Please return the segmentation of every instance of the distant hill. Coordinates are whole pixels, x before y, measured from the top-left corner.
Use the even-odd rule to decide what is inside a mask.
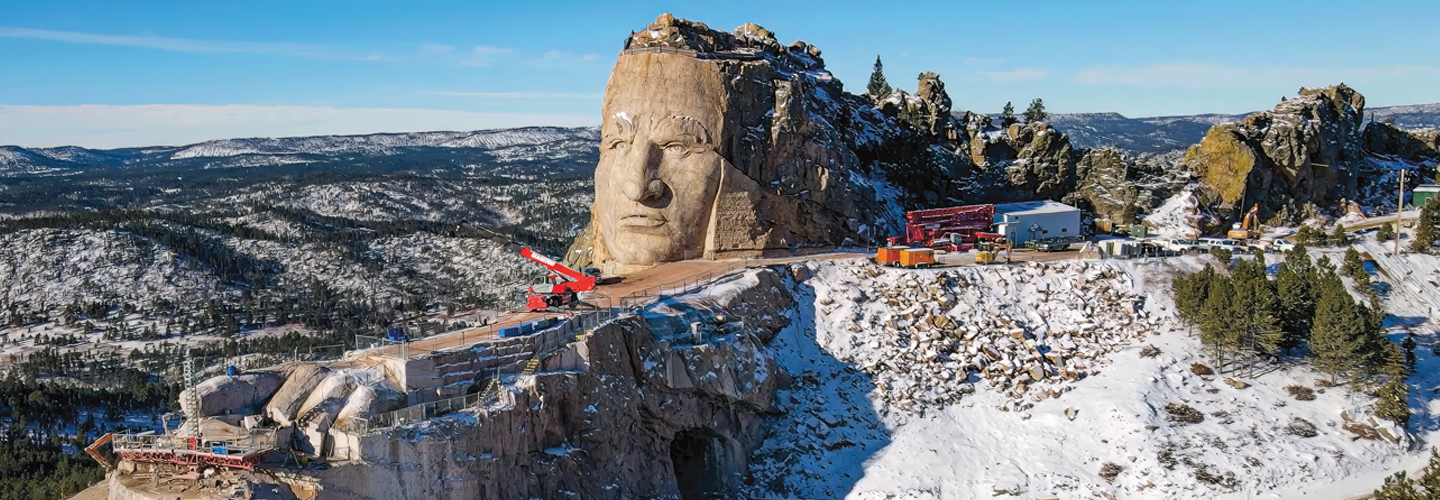
[[[1069,135],[1074,146],[1088,148],[1112,146],[1134,152],[1160,153],[1188,147],[1200,141],[1208,129],[1215,124],[1241,120],[1250,114],[1209,114],[1132,118],[1111,112],[1091,113],[1051,114],[1049,120],[1055,127]],[[1426,128],[1440,128],[1440,103],[1430,104],[1391,106],[1366,109],[1367,119],[1380,120],[1393,119],[1396,126],[1409,129]]]
[[[165,146],[97,150],[70,146],[54,148],[26,148],[18,146],[0,146],[0,176],[28,175],[66,175],[100,169],[119,169],[144,172],[279,166],[283,165],[340,168],[363,163],[367,165],[438,166],[490,170],[522,164],[533,164],[546,170],[567,170],[572,167],[587,173],[593,167],[594,151],[600,135],[597,128],[525,127],[523,128],[454,132],[427,132],[283,138],[252,138],[215,140],[175,147]],[[577,156],[581,162],[562,161]],[[546,171],[552,175],[568,172]]]

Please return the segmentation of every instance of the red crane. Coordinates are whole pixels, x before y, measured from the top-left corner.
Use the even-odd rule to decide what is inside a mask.
[[[551,307],[558,307],[577,304],[580,293],[594,291],[597,283],[596,277],[572,269],[542,254],[537,253],[526,247],[521,251],[521,255],[539,264],[548,270],[547,279],[548,283],[529,286],[527,301],[527,311],[543,311]]]
[[[910,211],[906,213],[905,236],[889,237],[889,245],[896,246],[929,247],[956,250],[973,245],[981,238],[988,235],[985,231],[994,224],[994,205],[972,205],[964,206]]]

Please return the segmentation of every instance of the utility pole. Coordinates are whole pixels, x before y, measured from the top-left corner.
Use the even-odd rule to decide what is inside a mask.
[[[1395,247],[1395,253],[1397,256],[1400,252],[1400,238],[1402,214],[1404,203],[1404,193],[1406,170],[1402,169],[1400,173],[1400,179],[1398,193],[1396,220],[1394,229]]]

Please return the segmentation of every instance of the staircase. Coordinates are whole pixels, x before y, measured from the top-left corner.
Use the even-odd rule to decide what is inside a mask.
[[[522,372],[522,375],[534,375],[540,369],[541,360],[537,358],[529,360]]]

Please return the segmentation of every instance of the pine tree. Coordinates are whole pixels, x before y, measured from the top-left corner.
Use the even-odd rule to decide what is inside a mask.
[[[1408,478],[1406,471],[1401,471],[1386,478],[1381,488],[1373,491],[1372,500],[1427,500],[1434,497],[1423,495],[1417,490],[1415,483]]]
[[[1309,257],[1305,246],[1300,244],[1286,254],[1286,261],[1281,264],[1277,272],[1276,288],[1279,299],[1278,305],[1280,325],[1284,333],[1278,345],[1289,354],[1291,350],[1300,346],[1309,337],[1315,310],[1316,299],[1314,286],[1317,280],[1315,269]]]
[[[1048,115],[1045,110],[1044,104],[1042,98],[1035,98],[1030,104],[1025,113],[1026,123],[1033,123],[1042,122],[1047,119]]]
[[[1330,267],[1327,259],[1322,259],[1322,266],[1319,294],[1310,337],[1308,343],[1316,366],[1331,376],[1331,383],[1336,383],[1338,374],[1352,367],[1351,358],[1357,352],[1356,337],[1361,328],[1352,299]]]
[[[1342,273],[1353,277],[1358,273],[1364,273],[1364,267],[1358,251],[1352,246],[1347,249],[1341,269]]]
[[[1271,353],[1278,347],[1282,339],[1283,333],[1278,320],[1278,298],[1272,284],[1265,274],[1266,264],[1263,253],[1257,253],[1255,260],[1242,259],[1237,265],[1236,271],[1232,277],[1234,292],[1235,315],[1234,322],[1238,346],[1256,353]]]
[[[1235,321],[1236,317],[1236,309],[1234,301],[1234,291],[1231,280],[1222,276],[1211,280],[1201,315],[1201,341],[1210,344],[1215,351],[1217,368],[1223,369],[1227,351],[1232,350],[1238,341]]]
[[[1013,106],[1011,102],[1007,102],[1004,107],[1001,114],[1000,124],[1002,128],[1006,128],[1018,122],[1018,120],[1015,114]]]
[[[1412,415],[1408,405],[1409,391],[1404,378],[1400,377],[1394,377],[1379,390],[1379,400],[1376,408],[1375,415],[1381,418],[1395,423],[1401,427],[1407,426]]]
[[[1348,242],[1348,236],[1344,227],[1343,224],[1337,224],[1332,233],[1328,239],[1330,245],[1341,245]]]
[[[893,90],[886,80],[883,74],[883,65],[878,54],[867,88],[867,93],[873,100],[878,102],[891,94]]]
[[[1430,197],[1422,208],[1419,220],[1417,222],[1413,240],[1411,246],[1411,252],[1429,252],[1436,241],[1437,235],[1437,225],[1440,225],[1440,197]]]
[[[1395,228],[1393,222],[1387,222],[1381,226],[1379,230],[1376,233],[1376,239],[1381,242],[1393,240],[1395,236]]]

